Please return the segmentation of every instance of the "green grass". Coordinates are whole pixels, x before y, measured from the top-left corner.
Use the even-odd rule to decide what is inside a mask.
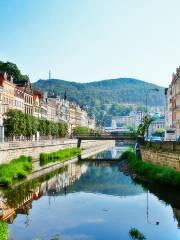
[[[71,159],[73,157],[80,155],[81,151],[80,152],[80,148],[74,147],[76,148],[68,148],[56,151],[57,152],[47,153],[41,153],[40,156],[40,164],[41,166],[45,165],[49,163],[60,161],[63,161]]]
[[[11,161],[10,163],[6,164],[1,164],[0,167],[0,185],[9,186],[18,181],[27,177],[28,174],[31,173],[32,169],[32,164],[31,157],[21,156],[20,157]]]
[[[173,186],[178,187],[180,186],[180,172],[179,172],[172,168],[164,166],[160,166],[150,163],[145,162],[141,160],[137,159],[135,153],[132,151],[126,151],[121,155],[120,159],[127,159],[131,167],[135,172],[141,176],[143,176],[155,182],[157,182],[159,183]]]
[[[7,223],[1,222],[0,220],[0,240],[7,240],[9,235],[9,231]]]

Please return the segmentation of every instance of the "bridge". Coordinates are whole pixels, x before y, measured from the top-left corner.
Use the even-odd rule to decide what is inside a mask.
[[[78,143],[77,146],[80,147],[81,145],[81,141],[84,140],[109,140],[130,141],[130,142],[133,141],[133,142],[137,139],[137,135],[134,133],[122,133],[118,134],[108,133],[93,133],[89,134],[83,134],[75,135],[74,138],[78,139]]]

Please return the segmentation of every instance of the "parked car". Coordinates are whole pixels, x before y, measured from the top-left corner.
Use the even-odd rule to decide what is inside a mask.
[[[148,136],[146,136],[144,140],[147,141],[151,141],[151,136],[146,137]]]
[[[151,142],[162,142],[163,140],[163,138],[159,136],[151,136],[150,139]]]

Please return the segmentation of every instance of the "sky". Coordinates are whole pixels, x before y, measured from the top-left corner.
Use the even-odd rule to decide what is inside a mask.
[[[180,0],[0,0],[0,60],[15,62],[23,74],[28,74],[31,80],[35,81],[39,79],[47,79],[50,68],[52,78],[57,78],[70,81],[87,82],[98,80],[125,77],[132,77],[163,86],[168,86],[171,80],[172,74],[180,64]]]

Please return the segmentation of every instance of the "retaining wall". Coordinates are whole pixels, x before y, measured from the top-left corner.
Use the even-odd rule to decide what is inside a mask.
[[[180,154],[177,152],[168,152],[166,148],[166,151],[162,150],[156,150],[152,148],[142,147],[141,148],[141,155],[143,160],[149,162],[153,163],[158,165],[171,167],[177,170],[178,171],[180,171]]]
[[[57,151],[57,150],[69,147],[76,147],[77,145],[77,140],[75,139],[58,139],[54,140],[34,141],[17,142],[3,143],[0,144],[0,164],[9,162],[13,159],[17,158],[22,155],[30,156],[34,159],[38,159],[39,158],[39,154],[45,152],[50,152]],[[111,143],[115,141],[102,141],[88,140],[84,140],[86,141],[82,141],[81,148],[83,150],[87,149],[92,146],[99,146],[102,144],[108,145],[108,142]]]

